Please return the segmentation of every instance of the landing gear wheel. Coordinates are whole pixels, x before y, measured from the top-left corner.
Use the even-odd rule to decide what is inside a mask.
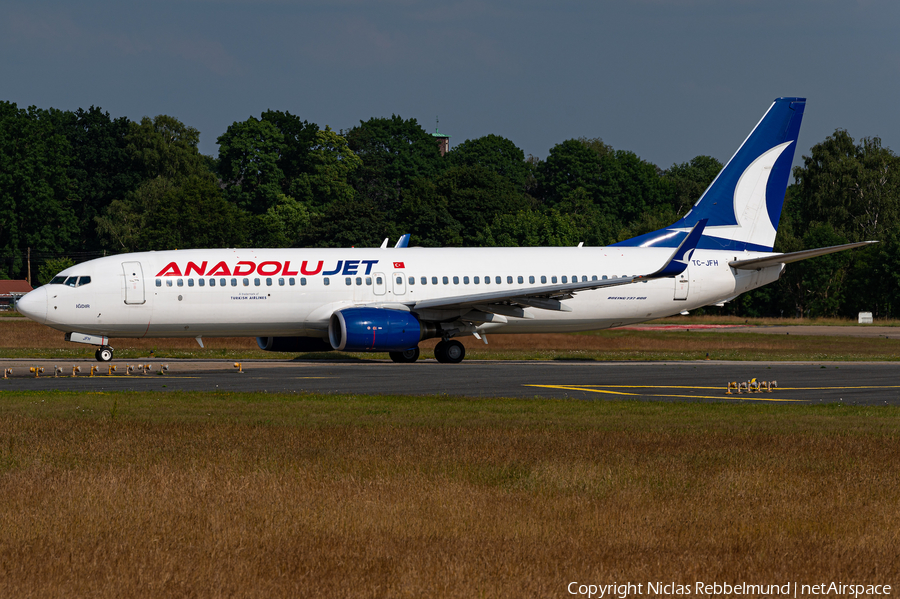
[[[106,346],[104,346],[96,351],[95,356],[97,361],[104,362],[109,362],[113,357],[113,348]]]
[[[440,363],[459,363],[465,358],[465,348],[463,344],[456,340],[440,341],[435,347],[434,351],[435,357]]]
[[[392,361],[396,363],[413,363],[419,358],[420,352],[419,348],[415,347],[407,350],[394,352],[389,352],[389,355]]]

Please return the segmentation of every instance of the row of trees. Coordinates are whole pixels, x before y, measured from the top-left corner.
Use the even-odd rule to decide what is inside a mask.
[[[218,157],[203,156],[198,150],[199,132],[168,115],[138,121],[112,117],[98,108],[74,111],[22,109],[11,103],[0,103],[0,276],[23,277],[29,248],[41,283],[69,260],[78,261],[104,254],[155,249],[206,247],[374,246],[408,232],[417,246],[604,245],[665,226],[687,211],[723,166],[706,155],[663,170],[626,150],[617,150],[597,139],[569,139],[552,147],[544,161],[527,156],[509,140],[495,135],[464,141],[441,157],[436,140],[413,119],[373,118],[340,133],[277,110],[233,124],[218,140]],[[742,314],[849,314],[862,307],[890,316],[898,284],[891,266],[898,247],[892,232],[898,209],[898,158],[875,138],[856,143],[845,131],[840,131],[814,147],[790,189],[779,232],[778,249],[785,251],[866,238],[885,240],[877,250],[833,256],[791,267],[780,283],[743,297],[725,309]]]

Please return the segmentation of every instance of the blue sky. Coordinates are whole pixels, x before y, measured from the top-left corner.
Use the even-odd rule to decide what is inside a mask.
[[[481,1],[357,0],[317,1],[269,0],[27,0],[5,0],[0,9],[0,100],[72,110],[93,105],[129,119],[168,113],[201,131],[201,152],[217,154],[216,138],[231,124],[270,109],[287,110],[319,125],[343,130],[374,116],[414,117],[431,132],[437,118],[453,144],[492,133],[508,137],[528,154],[545,157],[553,145],[571,137],[599,137],[618,149],[627,149],[664,168],[704,153],[726,161],[776,96],[806,96],[808,101],[797,157],[840,127],[856,138],[879,135],[885,145],[900,153],[900,3],[895,0],[642,0],[574,1],[491,0]]]

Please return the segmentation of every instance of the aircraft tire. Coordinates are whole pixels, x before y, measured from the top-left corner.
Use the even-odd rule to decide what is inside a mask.
[[[413,363],[419,358],[420,352],[419,348],[417,347],[408,350],[393,352],[389,352],[389,355],[392,361],[396,363]]]
[[[112,360],[113,356],[113,349],[107,346],[105,346],[98,349],[95,354],[97,361],[104,362],[108,362]]]
[[[457,340],[440,341],[435,348],[434,353],[437,360],[442,363],[459,363],[465,358],[465,348],[463,344]]]

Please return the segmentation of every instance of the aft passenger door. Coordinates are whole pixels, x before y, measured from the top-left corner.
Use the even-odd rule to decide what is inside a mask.
[[[140,305],[146,302],[145,296],[144,279],[140,262],[123,262],[122,266],[125,279],[125,304]]]
[[[675,281],[674,300],[687,300],[689,293],[689,280],[688,271],[686,268],[685,271],[679,275],[676,275],[674,279]]]

